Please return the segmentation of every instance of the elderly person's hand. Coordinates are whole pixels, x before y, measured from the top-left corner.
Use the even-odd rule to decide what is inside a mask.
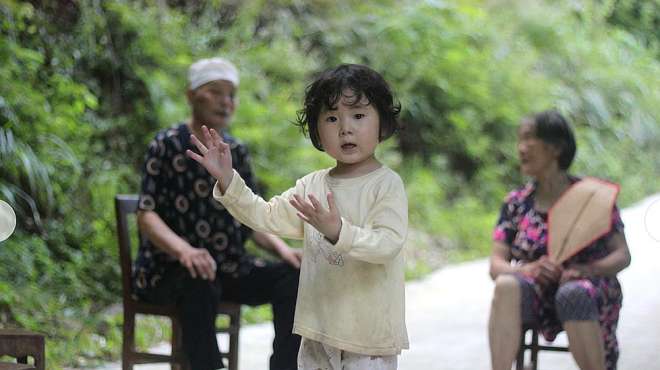
[[[193,278],[197,278],[198,276],[203,279],[212,281],[215,280],[217,267],[215,261],[208,251],[208,250],[201,248],[188,247],[181,251],[179,258],[180,263],[187,268]]]
[[[543,287],[559,282],[563,270],[557,265],[549,260],[547,256],[543,256],[536,261],[525,264],[521,268],[521,272],[525,275],[533,278],[537,283]]]
[[[564,283],[571,280],[581,279],[591,277],[594,275],[593,270],[591,266],[587,264],[574,264],[563,270],[560,279],[560,284]]]
[[[277,248],[277,252],[281,259],[285,261],[292,266],[298,269],[300,268],[302,259],[302,249],[297,249],[291,248],[285,245],[281,248]]]

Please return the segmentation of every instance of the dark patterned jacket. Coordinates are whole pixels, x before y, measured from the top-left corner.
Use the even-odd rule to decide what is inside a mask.
[[[185,154],[187,149],[198,151],[190,141],[190,129],[183,123],[159,132],[149,146],[142,171],[142,182],[138,209],[143,210],[155,211],[171,229],[194,247],[207,249],[217,262],[219,274],[226,274],[236,277],[248,274],[255,261],[254,257],[246,254],[244,243],[251,234],[251,230],[237,222],[211,194],[216,181],[204,168]],[[172,269],[180,265],[178,261],[152,244],[145,235],[140,237],[140,246],[133,270],[133,279],[136,292],[154,287],[162,277]],[[230,145],[233,165],[251,189],[256,190],[247,147],[226,133],[222,133],[224,141]]]

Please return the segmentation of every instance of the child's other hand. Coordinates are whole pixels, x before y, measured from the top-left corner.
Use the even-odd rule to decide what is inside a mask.
[[[314,227],[328,239],[333,244],[337,242],[342,225],[341,218],[336,208],[332,194],[330,191],[327,195],[329,209],[326,210],[316,198],[311,193],[308,197],[309,201],[295,194],[289,202],[292,206],[298,210],[297,216]]]
[[[231,181],[233,175],[232,166],[232,159],[229,145],[225,143],[215,129],[209,129],[205,126],[201,126],[204,137],[204,144],[195,136],[191,134],[191,141],[197,148],[201,154],[200,155],[190,150],[185,151],[187,155],[202,165],[211,175],[217,179],[220,185],[220,190],[224,193]]]

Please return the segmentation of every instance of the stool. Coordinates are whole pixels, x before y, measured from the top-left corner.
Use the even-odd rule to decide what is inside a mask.
[[[520,345],[516,361],[516,370],[537,370],[538,362],[538,352],[542,350],[560,352],[569,352],[569,348],[562,346],[540,345],[539,340],[538,327],[534,325],[523,325],[520,342]],[[525,350],[530,350],[530,364],[527,368],[524,365]],[[527,331],[531,331],[531,339],[528,344],[527,339],[526,335]]]
[[[44,335],[20,329],[0,329],[0,356],[7,355],[17,359],[18,364],[6,363],[0,365],[0,369],[28,369],[45,370],[45,342]],[[35,365],[26,365],[28,356],[33,358]],[[4,368],[4,366],[14,366]]]

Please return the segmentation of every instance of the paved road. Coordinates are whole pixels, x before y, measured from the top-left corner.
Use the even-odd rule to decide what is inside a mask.
[[[407,321],[412,348],[401,355],[399,370],[473,370],[489,368],[488,347],[486,333],[487,316],[492,292],[492,283],[488,276],[486,259],[450,266],[434,273],[422,280],[407,284]],[[657,357],[660,351],[660,280],[657,276],[660,272],[660,241],[654,240],[645,227],[644,217],[650,207],[660,207],[660,194],[623,211],[622,216],[626,225],[626,233],[633,257],[632,265],[619,275],[624,291],[624,305],[618,331],[621,349],[619,370],[660,370],[660,361]],[[261,324],[241,328],[239,366],[241,370],[267,370],[267,359],[273,334],[270,324]],[[563,353],[541,353],[539,370],[578,370],[570,355]],[[161,365],[135,367],[142,370],[164,370],[169,368]],[[103,370],[115,370],[121,368],[116,364],[109,364]],[[660,218],[647,223],[654,225],[660,230]],[[566,338],[561,334],[557,343],[566,343]],[[166,344],[159,350],[168,351]]]

